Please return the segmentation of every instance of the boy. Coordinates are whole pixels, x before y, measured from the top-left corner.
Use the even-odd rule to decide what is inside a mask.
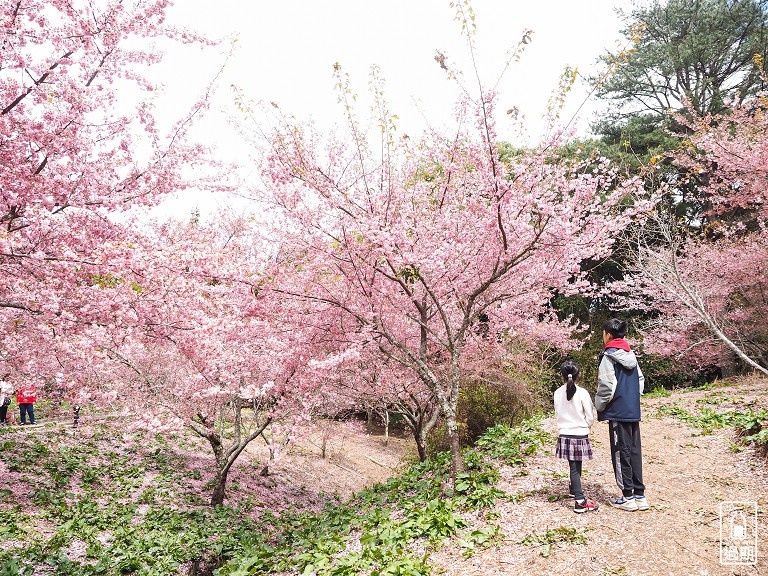
[[[615,507],[627,511],[646,510],[650,508],[644,493],[645,488],[642,478],[642,459],[639,423],[641,418],[640,409],[640,399],[644,386],[644,377],[639,367],[636,356],[624,338],[627,332],[628,322],[614,318],[604,324],[603,329],[604,352],[599,356],[598,383],[595,399],[595,404],[599,421],[608,421],[609,427],[611,458],[617,483],[622,492],[621,497],[609,499],[609,503]]]

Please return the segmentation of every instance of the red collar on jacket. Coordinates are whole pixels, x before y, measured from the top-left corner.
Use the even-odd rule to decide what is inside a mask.
[[[605,349],[611,348],[615,348],[623,350],[628,352],[631,351],[630,345],[627,341],[622,338],[614,338],[605,345]]]

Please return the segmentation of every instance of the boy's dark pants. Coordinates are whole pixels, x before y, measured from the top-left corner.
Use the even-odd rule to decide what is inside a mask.
[[[644,486],[642,478],[642,460],[639,422],[627,422],[609,421],[609,430],[611,458],[617,483],[622,490],[623,496],[644,496]]]

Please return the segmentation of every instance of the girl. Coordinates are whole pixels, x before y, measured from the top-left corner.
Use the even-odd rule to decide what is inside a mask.
[[[593,459],[591,444],[588,437],[590,428],[594,421],[593,405],[589,393],[583,388],[576,385],[580,370],[577,364],[569,359],[560,366],[564,384],[554,392],[554,404],[559,434],[555,456],[568,460],[570,468],[570,493],[575,499],[574,512],[581,513],[598,510],[599,505],[585,498],[581,487],[582,460]]]

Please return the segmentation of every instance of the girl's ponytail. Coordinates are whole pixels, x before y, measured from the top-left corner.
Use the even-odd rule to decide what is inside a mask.
[[[576,381],[578,378],[580,370],[577,364],[571,360],[566,360],[561,366],[561,373],[566,382],[566,395],[568,402],[572,399],[576,391]]]
[[[574,395],[576,391],[576,385],[573,379],[573,374],[568,374],[567,378],[566,395],[568,400],[570,401]]]

